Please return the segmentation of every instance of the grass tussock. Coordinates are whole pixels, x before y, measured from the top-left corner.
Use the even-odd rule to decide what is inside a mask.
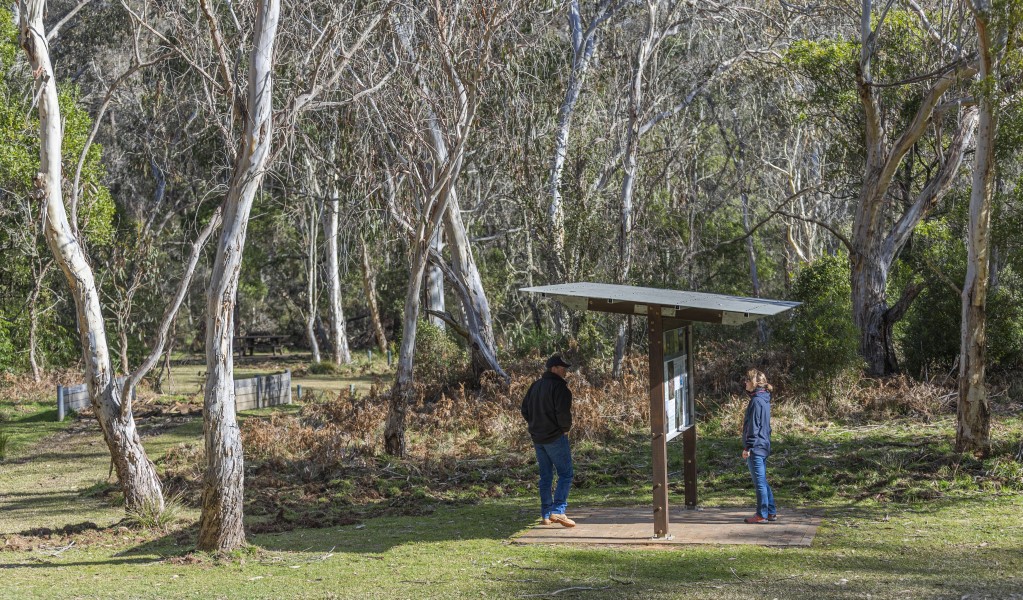
[[[141,507],[127,510],[124,522],[127,526],[136,529],[162,531],[166,531],[181,520],[181,515],[183,508],[181,494],[174,494],[165,499],[162,511],[157,504],[152,502],[147,502]]]

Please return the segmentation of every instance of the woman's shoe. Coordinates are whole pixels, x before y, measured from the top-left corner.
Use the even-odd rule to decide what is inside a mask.
[[[767,520],[771,522],[776,522],[778,519],[778,515],[776,514],[769,514]]]
[[[755,516],[745,518],[744,522],[748,524],[759,524],[766,523],[770,520],[762,517],[758,514],[754,515]]]
[[[550,517],[550,521],[554,523],[558,523],[565,527],[573,527],[576,525],[575,521],[569,518],[563,514],[552,514]]]

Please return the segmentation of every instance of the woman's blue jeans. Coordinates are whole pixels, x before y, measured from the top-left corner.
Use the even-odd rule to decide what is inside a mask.
[[[757,514],[765,519],[769,516],[777,513],[772,488],[767,484],[766,473],[766,463],[768,457],[756,454],[751,452],[747,459],[747,463],[754,485],[756,493],[757,510]]]
[[[567,435],[563,435],[552,442],[544,444],[534,444],[539,470],[539,491],[541,503],[541,518],[549,518],[551,514],[565,514],[569,492],[574,474],[569,440]],[[556,470],[558,477],[557,485],[552,495],[553,474]]]

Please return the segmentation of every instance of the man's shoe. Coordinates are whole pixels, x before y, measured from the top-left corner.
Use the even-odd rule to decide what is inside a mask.
[[[575,521],[569,518],[563,514],[553,514],[549,517],[551,522],[560,524],[565,527],[573,527],[576,525]]]
[[[759,514],[753,515],[755,516],[744,518],[744,522],[748,524],[758,524],[767,523],[769,519],[762,518]]]
[[[779,519],[778,518],[777,514],[769,514],[767,520],[771,522],[775,522]]]

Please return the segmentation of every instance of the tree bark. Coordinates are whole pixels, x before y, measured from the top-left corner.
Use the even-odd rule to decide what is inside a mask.
[[[560,186],[569,145],[574,107],[579,98],[593,56],[599,44],[599,26],[615,13],[611,0],[603,0],[596,9],[594,16],[584,28],[578,0],[570,0],[568,16],[569,34],[572,50],[572,61],[564,99],[559,109],[548,188],[551,199],[548,211],[548,216],[552,246],[549,258],[550,267],[555,279],[564,278],[567,272],[564,260],[565,238],[564,210]]]
[[[55,261],[64,273],[75,301],[79,331],[91,404],[111,455],[124,496],[126,509],[161,513],[164,506],[161,485],[154,466],[144,451],[130,410],[122,411],[114,381],[112,365],[98,289],[85,251],[72,231],[64,205],[61,190],[62,127],[56,84],[46,42],[43,21],[45,0],[20,0],[19,5],[20,43],[39,82],[38,110],[40,123],[40,167],[35,179],[36,190],[44,209],[44,235]]]
[[[365,238],[360,236],[360,249],[362,261],[362,270],[364,289],[366,295],[373,334],[379,351],[384,354],[387,349],[387,342],[379,310],[375,285],[375,274],[372,267],[369,251]]]
[[[246,97],[244,103],[244,130],[224,204],[223,227],[208,290],[206,355],[207,373],[204,402],[204,432],[207,463],[203,486],[198,548],[207,551],[229,551],[244,544],[243,513],[243,455],[234,399],[233,370],[233,315],[247,226],[254,198],[260,187],[269,155],[272,138],[272,76],[274,47],[280,11],[280,0],[261,0],[257,4]]]
[[[976,122],[976,111],[967,109],[962,112],[951,143],[944,153],[942,162],[909,207],[900,215],[893,226],[889,226],[886,210],[889,188],[904,157],[923,135],[932,121],[939,101],[956,82],[973,77],[977,69],[976,63],[964,63],[934,80],[922,99],[912,120],[897,137],[884,130],[877,89],[873,84],[871,63],[875,45],[871,22],[872,0],[862,0],[861,23],[861,54],[857,69],[857,88],[865,119],[865,169],[853,225],[851,261],[851,283],[854,321],[860,331],[860,352],[866,361],[868,374],[875,376],[885,376],[899,371],[891,335],[894,322],[889,320],[886,296],[889,272],[895,259],[910,237],[914,228],[942,198],[949,188],[972,138]]]
[[[347,338],[346,325],[342,304],[338,237],[340,201],[336,190],[332,190],[330,197],[325,200],[325,208],[322,219],[326,245],[327,263],[327,282],[331,319],[332,361],[335,365],[348,364],[352,361]]]
[[[444,292],[444,279],[442,271],[435,265],[431,263],[426,265],[425,276],[425,297],[427,310],[431,312],[446,312],[446,302]],[[442,253],[444,248],[443,229],[438,229],[431,240],[431,249],[438,253]],[[446,327],[445,321],[432,315],[427,318],[432,325],[443,331]]]
[[[969,210],[968,248],[967,271],[962,291],[961,320],[961,342],[956,440],[956,451],[971,452],[984,458],[990,454],[990,409],[985,380],[986,338],[986,304],[989,283],[992,198],[996,166],[994,152],[997,128],[997,109],[994,98],[997,87],[997,51],[992,46],[990,26],[991,4],[984,0],[971,0],[978,36],[981,80],[988,86],[979,93],[980,113]]]
[[[308,240],[306,273],[307,281],[306,297],[307,295],[305,329],[312,356],[312,362],[317,363],[321,362],[322,358],[315,327],[318,306],[316,286],[317,252],[317,228],[316,223],[317,219],[316,198],[310,201],[307,228]]]
[[[472,251],[470,242],[461,217],[461,212],[456,191],[452,185],[444,222],[445,230],[450,248],[451,264],[454,277],[466,293],[460,295],[465,315],[465,324],[471,335],[479,341],[472,346],[471,363],[474,376],[477,380],[484,371],[493,370],[503,375],[503,371],[497,362],[496,344],[490,307]]]

